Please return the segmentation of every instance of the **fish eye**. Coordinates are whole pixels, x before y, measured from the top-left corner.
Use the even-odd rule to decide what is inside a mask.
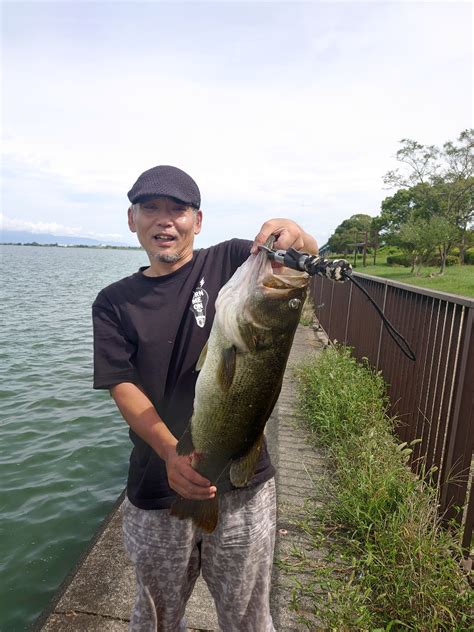
[[[298,309],[301,303],[301,300],[296,298],[294,298],[289,300],[288,305],[291,309]]]

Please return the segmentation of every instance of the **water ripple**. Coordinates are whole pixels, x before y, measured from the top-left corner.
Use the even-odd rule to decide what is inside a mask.
[[[1,512],[0,567],[2,574],[2,604],[0,608],[0,629],[10,632],[23,632],[36,618],[73,565],[124,486],[130,445],[126,426],[107,393],[92,391],[92,339],[90,307],[98,291],[107,284],[134,271],[146,262],[142,252],[56,248],[4,247],[2,251],[3,263],[10,272],[1,280],[0,303],[3,312],[0,333],[0,402],[2,441],[0,447]]]

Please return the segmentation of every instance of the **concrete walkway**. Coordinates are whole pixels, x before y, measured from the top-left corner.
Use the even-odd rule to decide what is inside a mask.
[[[323,457],[307,444],[305,431],[301,429],[298,418],[294,379],[290,368],[305,355],[317,353],[324,345],[324,338],[308,327],[299,327],[297,331],[279,400],[267,425],[266,431],[269,449],[276,471],[278,513],[277,538],[272,586],[271,604],[275,627],[278,632],[290,632],[309,629],[297,622],[296,617],[289,608],[291,596],[291,582],[279,568],[278,560],[284,560],[295,546],[302,548],[311,556],[317,556],[317,552],[311,552],[300,530],[292,524],[300,517],[304,499],[314,494],[314,482],[324,470]],[[132,567],[122,548],[119,500],[88,550],[64,584],[48,609],[39,620],[35,628],[44,632],[113,632],[126,631],[133,602],[135,581]],[[200,578],[188,604],[187,615],[189,630],[200,631],[218,631],[217,620],[213,601],[204,583]]]

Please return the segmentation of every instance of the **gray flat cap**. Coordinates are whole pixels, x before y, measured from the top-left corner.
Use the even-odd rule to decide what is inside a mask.
[[[172,166],[161,165],[152,168],[142,173],[128,193],[128,198],[132,204],[149,200],[161,196],[171,197],[199,209],[201,201],[199,188],[194,180],[186,173],[180,169]]]

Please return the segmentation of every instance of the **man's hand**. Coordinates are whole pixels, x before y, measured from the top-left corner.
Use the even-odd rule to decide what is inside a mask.
[[[292,220],[279,218],[269,220],[263,224],[262,228],[255,238],[254,242],[251,249],[251,254],[258,254],[258,245],[264,245],[269,236],[273,234],[277,237],[272,248],[276,249],[282,249],[286,250],[291,247],[313,254],[318,254],[318,247],[315,239],[304,231],[301,227]]]
[[[176,453],[175,447],[170,447],[167,451],[165,461],[167,471],[168,481],[171,488],[184,498],[196,500],[207,500],[215,497],[217,489],[205,478],[198,473],[191,465],[191,456],[181,456]]]
[[[111,393],[121,413],[134,432],[150,445],[165,462],[170,487],[182,496],[189,499],[206,500],[214,497],[217,490],[211,483],[192,468],[190,456],[179,456],[176,451],[177,440],[169,430],[158,414],[152,403],[142,390],[132,383],[121,383],[111,388]]]

